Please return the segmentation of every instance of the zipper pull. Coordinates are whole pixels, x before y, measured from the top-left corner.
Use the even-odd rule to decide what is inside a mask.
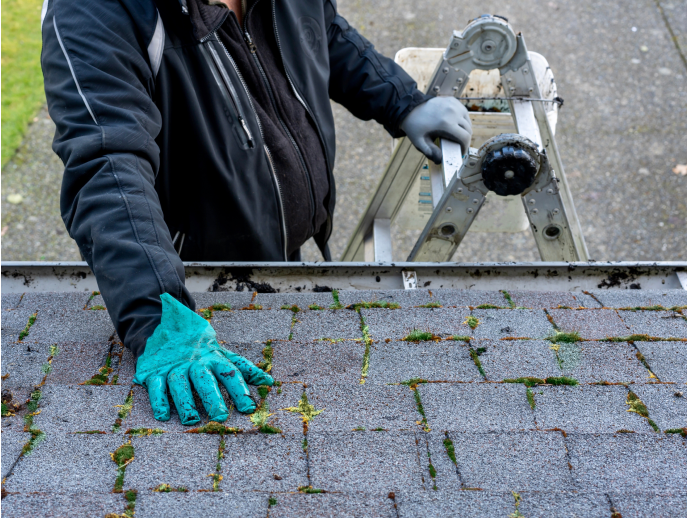
[[[248,144],[250,148],[254,148],[254,144],[251,132],[250,131],[244,118],[238,115],[238,119],[246,135],[248,140]]]
[[[249,33],[247,31],[245,32],[244,33],[244,38],[251,52],[251,53],[255,54],[257,50],[256,46],[255,46],[251,37]]]

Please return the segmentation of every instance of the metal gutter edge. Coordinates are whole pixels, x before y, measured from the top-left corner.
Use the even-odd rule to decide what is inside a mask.
[[[666,262],[588,262],[568,263],[564,262],[500,263],[361,263],[345,262],[313,263],[191,262],[185,263],[187,286],[191,292],[214,291],[303,292],[310,291],[404,289],[402,271],[416,271],[418,288],[436,289],[441,288],[486,290],[577,291],[596,289],[648,289],[657,290],[686,289],[681,280],[687,275],[687,261]],[[85,262],[1,262],[1,290],[3,294],[36,291],[98,291],[95,277]]]

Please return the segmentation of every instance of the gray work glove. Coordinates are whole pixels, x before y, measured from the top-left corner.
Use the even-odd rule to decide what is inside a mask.
[[[416,148],[435,163],[439,164],[442,160],[442,150],[433,142],[438,138],[444,138],[460,144],[464,155],[468,152],[472,134],[472,127],[467,108],[454,97],[435,97],[415,107],[400,125],[401,130],[406,134]]]

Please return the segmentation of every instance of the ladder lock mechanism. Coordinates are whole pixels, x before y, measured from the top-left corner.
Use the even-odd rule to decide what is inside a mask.
[[[496,150],[489,151],[482,164],[482,176],[484,184],[488,189],[501,196],[518,195],[527,190],[534,182],[538,169],[536,160],[526,150],[514,145],[508,145]]]

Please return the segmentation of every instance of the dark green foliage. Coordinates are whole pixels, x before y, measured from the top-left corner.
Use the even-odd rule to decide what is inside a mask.
[[[501,292],[511,308],[515,308],[515,304],[510,295],[507,291],[503,290],[501,290]]]
[[[338,290],[334,290],[333,289],[332,294],[334,301],[334,303],[330,305],[329,309],[342,309],[343,305],[340,303]]]
[[[451,440],[447,437],[446,437],[443,442],[444,445],[448,456],[454,464],[455,465],[457,465],[457,462],[455,454],[455,449],[453,444]]]
[[[309,494],[316,494],[325,493],[325,491],[326,490],[313,488],[312,486],[300,486],[298,489],[299,492]]]
[[[290,306],[286,305],[282,305],[280,309],[285,310],[289,310],[293,312],[293,313],[297,313],[301,310],[300,309],[296,304]]]
[[[422,308],[441,308],[442,306],[441,302],[439,301],[432,301],[432,302],[422,305],[417,306],[415,307]]]
[[[548,338],[551,342],[556,343],[573,343],[583,341],[581,337],[577,331],[569,332],[565,332],[557,331],[554,335]]]
[[[683,438],[687,438],[687,427],[683,427],[685,428],[677,428],[665,430],[664,434],[665,433],[668,434],[680,434]]]
[[[504,309],[503,307],[494,305],[492,304],[482,304],[478,306],[476,306],[476,309]]]
[[[440,338],[434,335],[430,332],[417,329],[413,329],[407,336],[402,339],[403,341],[416,342],[435,340],[440,339]]]
[[[529,387],[526,390],[527,399],[530,406],[532,410],[534,410],[536,405],[534,397],[534,394]]]
[[[269,507],[273,507],[277,505],[277,500],[275,497],[271,496],[270,495],[268,502]]]
[[[451,340],[458,341],[470,342],[471,338],[471,337],[463,335],[454,335],[450,337]]]
[[[361,302],[348,306],[349,309],[354,309],[357,311],[360,309],[398,309],[402,306],[396,302],[378,301],[373,301],[371,302]]]
[[[486,379],[486,375],[481,364],[481,362],[479,358],[480,353],[478,348],[478,350],[477,351],[471,348],[470,349],[470,355],[479,371],[482,376]],[[484,349],[485,348],[481,348],[479,349]]]
[[[268,424],[265,424],[258,428],[259,432],[267,434],[278,434],[282,433],[282,430],[272,425]]]
[[[29,317],[27,324],[24,329],[20,332],[18,339],[18,341],[22,341],[25,337],[29,335],[29,332],[37,317],[37,312],[35,313]]]
[[[479,319],[471,315],[466,318],[466,319],[464,323],[468,325],[470,328],[474,330],[479,324]]]
[[[578,380],[568,377],[549,377],[544,380],[548,384],[557,386],[564,385],[575,386],[579,384]]]

